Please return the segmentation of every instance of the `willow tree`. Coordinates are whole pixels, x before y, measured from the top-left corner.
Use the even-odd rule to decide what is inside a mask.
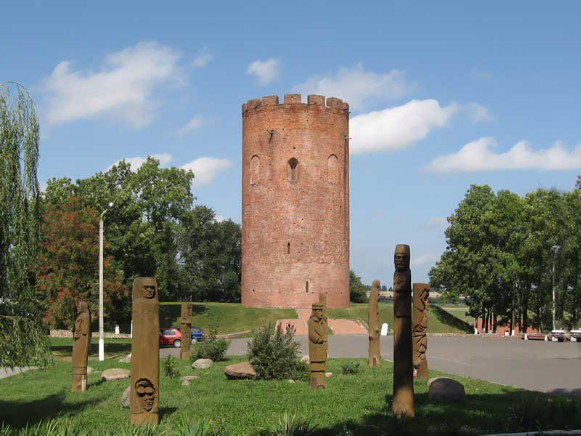
[[[47,340],[39,322],[37,306],[35,302],[33,287],[34,274],[33,267],[38,252],[40,215],[39,208],[39,191],[37,177],[39,133],[39,124],[32,99],[23,86],[10,82],[0,84],[0,366],[46,365],[51,360]]]

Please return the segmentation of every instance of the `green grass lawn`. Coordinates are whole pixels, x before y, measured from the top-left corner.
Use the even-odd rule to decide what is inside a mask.
[[[434,304],[429,305],[428,324],[428,333],[472,333],[472,329],[469,324],[463,319],[457,318],[454,313],[450,313],[447,308],[445,310]],[[329,316],[332,318],[339,318],[360,320],[367,324],[368,316],[368,303],[351,303],[351,307],[344,309],[329,309]],[[380,303],[380,322],[383,323],[387,322],[392,330],[393,328],[393,303]]]
[[[105,358],[114,358],[122,355],[125,356],[131,352],[131,339],[109,338],[105,338]],[[49,338],[52,353],[56,360],[70,360],[72,354],[73,338],[54,338]],[[92,337],[91,350],[90,357],[98,358],[98,338]]]
[[[298,318],[294,309],[270,309],[246,307],[238,303],[194,303],[192,325],[202,328],[207,334],[212,326],[216,327],[219,334],[227,334],[251,331],[261,326],[274,322],[278,319],[285,319]],[[160,327],[180,327],[180,317],[181,303],[161,303],[160,310]]]
[[[561,402],[559,408],[581,411],[579,402],[518,390],[473,379],[453,376],[465,385],[467,396],[464,402],[443,404],[428,399],[426,381],[415,380],[416,419],[403,421],[395,420],[389,412],[392,386],[392,364],[383,361],[378,368],[367,368],[366,359],[330,359],[327,368],[335,374],[328,381],[328,389],[312,391],[307,382],[267,381],[230,381],[222,374],[225,365],[241,360],[236,358],[216,364],[208,370],[193,370],[188,362],[177,361],[177,366],[183,375],[199,375],[190,386],[182,386],[178,380],[160,376],[160,425],[153,431],[140,434],[189,434],[256,435],[262,429],[271,429],[287,412],[302,421],[308,420],[317,427],[319,435],[369,435],[392,434],[397,430],[410,435],[480,434],[521,429],[541,418],[538,414],[528,417],[514,413],[514,405],[525,404],[530,408],[536,403]],[[71,373],[70,363],[59,362],[49,369],[23,373],[0,381],[0,388],[3,393],[0,403],[0,434],[6,434],[52,420],[52,424],[68,425],[72,420],[89,434],[131,434],[128,422],[129,410],[122,407],[120,401],[121,394],[128,385],[128,380],[104,383],[99,381],[100,373],[89,374],[87,393],[70,393]],[[184,422],[196,422],[215,429],[215,433],[196,433],[178,430]],[[131,367],[111,359],[100,362],[91,358],[89,363],[97,372],[110,367]],[[362,371],[355,375],[342,375],[340,366],[347,362],[360,362]],[[564,424],[577,425],[572,418]],[[442,374],[432,370],[431,376]],[[77,429],[72,434],[84,434]]]

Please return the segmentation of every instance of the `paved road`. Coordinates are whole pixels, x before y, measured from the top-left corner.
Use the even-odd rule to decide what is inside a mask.
[[[496,383],[544,392],[568,394],[581,397],[581,342],[563,342],[525,341],[513,339],[489,338],[477,336],[467,337],[428,337],[428,367],[446,372],[485,380]],[[355,335],[345,336],[333,335],[328,337],[330,357],[367,357],[368,335]],[[393,360],[393,337],[381,337],[382,359]],[[228,355],[242,355],[246,353],[246,339],[234,339],[228,350]],[[307,336],[296,336],[303,354],[308,354]]]

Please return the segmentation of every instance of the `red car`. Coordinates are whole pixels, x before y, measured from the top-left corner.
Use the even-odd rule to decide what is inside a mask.
[[[177,348],[181,347],[181,341],[182,337],[181,333],[178,329],[172,328],[166,329],[160,329],[160,337],[159,341],[160,345],[172,345]]]

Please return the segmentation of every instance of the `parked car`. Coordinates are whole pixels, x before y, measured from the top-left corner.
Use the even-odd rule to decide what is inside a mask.
[[[197,342],[202,342],[204,339],[204,333],[203,329],[196,327],[192,326],[191,329],[191,340],[192,344],[193,344]]]
[[[165,329],[160,329],[160,337],[159,341],[160,345],[168,345],[173,346],[177,348],[181,347],[181,343],[182,337],[180,330],[173,328],[169,328]]]
[[[179,329],[172,328],[160,329],[160,345],[173,346],[177,348],[181,347],[182,335]],[[204,331],[200,328],[192,326],[191,329],[191,343],[194,344],[197,342],[200,342],[204,340]]]
[[[564,342],[568,339],[568,335],[566,330],[557,329],[551,331],[550,336],[551,338],[556,340],[560,342]]]
[[[574,341],[581,342],[581,329],[576,329],[578,330],[571,330],[570,335],[571,340]]]

